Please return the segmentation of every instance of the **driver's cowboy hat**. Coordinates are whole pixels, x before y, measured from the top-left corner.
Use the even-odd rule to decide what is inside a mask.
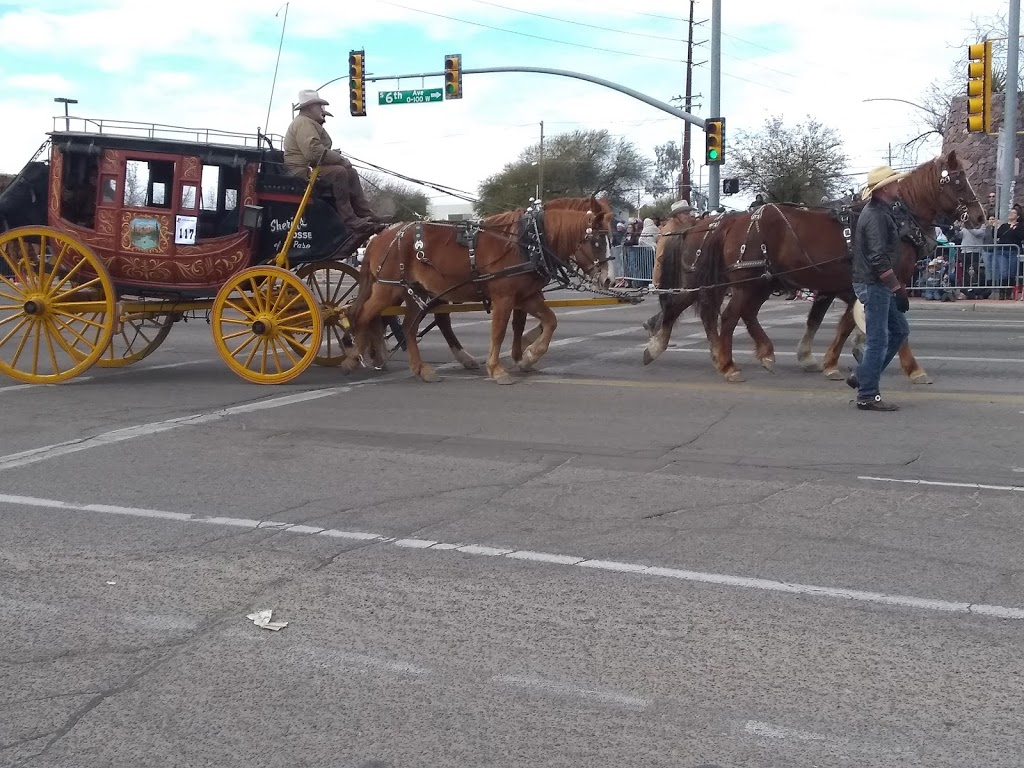
[[[866,186],[862,193],[861,198],[865,201],[878,190],[898,181],[906,176],[906,173],[900,173],[896,171],[889,166],[881,166],[871,170],[868,174]]]
[[[679,213],[690,213],[693,209],[689,202],[685,200],[680,200],[673,203],[670,209],[670,214],[673,215]]]
[[[300,90],[297,104],[293,106],[293,110],[300,110],[310,105],[319,104],[324,106],[328,106],[329,102],[319,96],[318,91],[314,90]],[[325,114],[329,116],[333,115],[325,110]]]

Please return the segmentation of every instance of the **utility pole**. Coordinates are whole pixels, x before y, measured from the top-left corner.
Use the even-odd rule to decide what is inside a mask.
[[[690,169],[691,147],[691,127],[689,123],[684,123],[684,130],[681,162],[680,183],[678,193],[680,199],[691,202],[691,184]],[[689,19],[689,28],[686,63],[685,100],[685,112],[691,112],[692,88],[693,49],[695,11],[695,0],[690,0]]]
[[[893,161],[892,156],[892,148],[891,141],[888,145],[888,164],[891,169]]]
[[[543,200],[544,184],[544,124],[541,120],[540,125],[539,176],[537,194],[538,200]]]
[[[997,183],[1001,193],[997,196],[998,218],[1005,221],[1012,201],[1016,148],[1016,131],[1018,95],[1020,14],[1020,0],[1011,0],[1009,4],[1007,42],[1007,64],[1005,82],[1005,108],[1004,119],[1000,138],[1002,146]]]
[[[721,0],[712,0],[711,31],[710,84],[710,114],[717,117],[721,115],[721,15],[722,7]],[[720,165],[713,164],[708,167],[708,190],[709,208],[713,210],[719,206],[720,182]],[[725,147],[723,138],[723,152]]]

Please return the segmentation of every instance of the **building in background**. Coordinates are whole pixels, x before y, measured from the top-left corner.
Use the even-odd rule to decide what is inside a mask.
[[[459,221],[475,219],[475,216],[472,204],[467,202],[459,202],[461,203],[443,204],[431,203],[429,207],[429,215],[431,219],[436,220]]]

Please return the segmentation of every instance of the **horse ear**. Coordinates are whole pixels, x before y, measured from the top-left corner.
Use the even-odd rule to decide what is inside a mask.
[[[951,148],[945,157],[945,162],[948,167],[953,167],[955,168],[959,166],[959,160],[956,154],[956,150]]]

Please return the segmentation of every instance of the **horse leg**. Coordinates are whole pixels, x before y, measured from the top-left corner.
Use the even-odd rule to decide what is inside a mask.
[[[803,371],[808,372],[820,371],[822,369],[813,356],[812,347],[814,339],[828,310],[834,302],[835,296],[828,294],[819,294],[814,300],[808,314],[805,330],[797,348],[797,361]]]
[[[732,355],[733,345],[733,336],[737,325],[744,312],[744,308],[748,295],[746,288],[733,288],[731,299],[730,298],[721,316],[721,328],[718,349],[719,369],[729,382],[741,382],[746,381],[741,371],[736,365]]]
[[[358,367],[362,360],[369,359],[373,361],[375,367],[379,369],[384,367],[383,340],[376,337],[383,337],[383,325],[380,314],[394,302],[389,291],[378,284],[373,284],[370,289],[370,296],[362,305],[357,315],[351,318],[352,334],[355,341],[355,363],[352,367]]]
[[[403,324],[403,330],[406,340],[407,351],[409,356],[409,368],[414,375],[425,382],[432,383],[441,380],[433,367],[423,361],[418,345],[418,336],[420,320],[420,314],[419,307],[412,298],[408,298],[406,302],[407,309]]]
[[[932,379],[920,365],[914,356],[909,344],[909,339],[903,343],[898,352],[901,366],[913,384],[920,385],[927,385],[933,383]]]
[[[744,305],[743,319],[749,334],[755,343],[755,355],[765,369],[773,373],[775,372],[775,352],[773,343],[758,320],[758,312],[770,295],[772,287],[770,283],[766,283],[763,287],[751,289],[748,301]]]
[[[437,312],[434,316],[435,323],[448,345],[452,355],[455,360],[463,365],[467,370],[476,370],[480,367],[478,362],[470,355],[465,351],[453,330],[451,320],[451,314],[447,312]]]
[[[524,303],[525,309],[540,320],[541,333],[540,338],[530,344],[523,353],[523,358],[519,365],[520,369],[524,371],[530,370],[543,355],[548,351],[550,343],[557,325],[557,320],[554,312],[545,302],[541,294]]]
[[[513,336],[511,350],[511,358],[514,363],[518,364],[522,359],[524,344],[523,335],[525,328],[527,317],[525,310],[517,308],[512,312],[511,323]]]
[[[721,344],[720,327],[721,306],[715,306],[708,302],[701,302],[699,308],[701,320],[709,346],[712,362],[716,370],[722,372],[720,349]]]
[[[646,366],[660,357],[667,348],[675,324],[683,312],[692,305],[696,298],[697,293],[688,293],[670,297],[662,296],[660,301],[661,311],[650,320],[651,335],[643,354],[643,362]],[[657,318],[657,325],[652,324]]]
[[[834,381],[843,381],[845,377],[839,368],[839,358],[847,340],[856,327],[853,315],[854,304],[852,300],[847,303],[846,308],[838,323],[833,341],[827,350],[823,360],[822,369],[827,379]]]
[[[502,366],[500,360],[501,347],[507,331],[510,317],[514,307],[514,299],[509,295],[492,296],[491,327],[491,345],[486,364],[489,377],[498,383],[504,385],[513,384],[514,380]]]

